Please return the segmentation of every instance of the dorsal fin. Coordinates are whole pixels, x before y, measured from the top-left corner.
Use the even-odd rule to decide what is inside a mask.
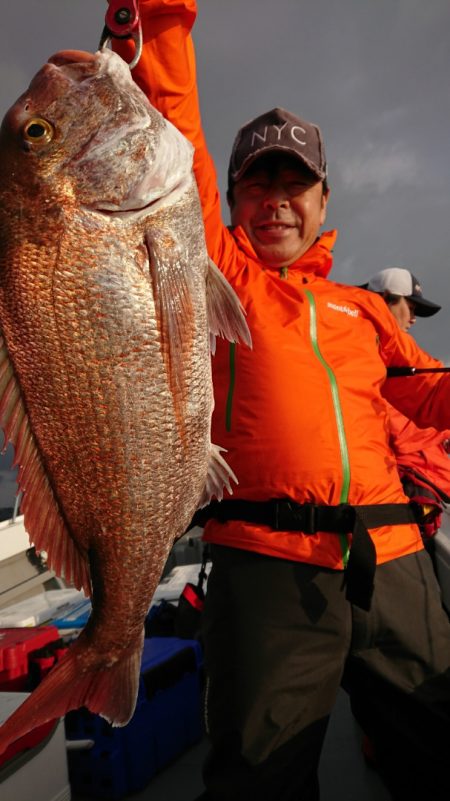
[[[18,490],[23,493],[21,512],[24,516],[24,525],[29,537],[37,552],[46,551],[48,565],[58,576],[64,576],[66,580],[89,595],[91,591],[89,568],[87,558],[78,548],[69,533],[47,476],[30,424],[17,379],[14,372],[4,340],[0,333],[0,425],[4,433],[3,453],[10,441],[14,447],[15,455],[13,466],[19,466],[17,479]]]

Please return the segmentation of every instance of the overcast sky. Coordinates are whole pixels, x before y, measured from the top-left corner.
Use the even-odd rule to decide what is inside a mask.
[[[413,330],[419,345],[450,364],[449,324],[450,302],[450,0],[266,0],[198,0],[200,9],[195,35],[204,126],[224,190],[228,158],[235,133],[243,122],[275,106],[282,106],[321,126],[328,156],[331,193],[327,226],[339,228],[332,278],[345,283],[359,283],[386,266],[406,266],[421,280],[425,297],[440,303],[443,307],[436,317],[418,322]],[[27,0],[2,4],[0,39],[0,110],[1,116],[28,84],[32,76],[53,52],[67,48],[95,50],[104,23],[105,0]]]

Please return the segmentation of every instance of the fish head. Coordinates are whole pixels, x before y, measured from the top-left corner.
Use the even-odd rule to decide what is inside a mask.
[[[18,190],[24,190],[30,196],[37,192],[49,202],[70,203],[105,212],[138,212],[165,201],[192,179],[192,146],[150,103],[132,79],[128,65],[115,52],[106,49],[93,53],[74,51],[62,51],[53,55],[34,77],[28,88],[5,115],[0,131],[0,180],[3,186],[11,186],[9,201],[13,202]]]

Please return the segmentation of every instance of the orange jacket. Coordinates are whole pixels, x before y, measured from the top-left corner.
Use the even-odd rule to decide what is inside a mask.
[[[450,441],[450,430],[438,431],[434,428],[419,428],[393,407],[389,405],[390,443],[396,457],[399,468],[413,471],[423,477],[444,494],[450,497],[450,457],[443,443]],[[410,391],[415,391],[413,383]]]
[[[228,449],[226,458],[240,480],[233,497],[254,500],[287,497],[299,502],[369,504],[405,502],[393,454],[389,446],[389,425],[383,395],[421,426],[450,427],[450,376],[431,375],[385,381],[386,365],[437,366],[437,362],[419,349],[412,338],[402,333],[380,296],[362,289],[333,283],[325,278],[331,268],[335,232],[325,233],[302,258],[289,267],[287,278],[260,262],[241,227],[230,232],[222,221],[215,170],[202,133],[196,85],[194,52],[190,32],[196,14],[195,0],[140,0],[144,32],[144,53],[133,75],[155,106],[191,140],[195,147],[194,166],[202,204],[209,252],[242,299],[253,340],[253,350],[219,341],[213,363],[215,403],[212,426],[212,440]],[[223,524],[210,520],[204,534],[208,541],[339,569],[346,565],[350,537],[324,533],[275,532],[265,526],[233,521]],[[372,530],[379,563],[423,548],[417,526],[409,524]],[[120,51],[130,60],[126,44]]]

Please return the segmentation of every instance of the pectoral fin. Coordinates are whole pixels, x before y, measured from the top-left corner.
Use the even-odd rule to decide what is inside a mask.
[[[220,336],[232,342],[244,342],[250,349],[252,346],[251,335],[245,319],[245,312],[238,297],[228,282],[211,259],[209,262],[209,267],[207,277],[207,303],[209,328],[212,336],[211,349],[214,354],[215,348],[215,336]]]
[[[173,394],[175,398],[183,389],[184,369],[191,346],[193,336],[194,314],[192,304],[192,292],[188,256],[183,252],[182,247],[169,232],[159,231],[157,236],[147,232],[146,241],[149,254],[149,266],[153,289],[158,323]]]

